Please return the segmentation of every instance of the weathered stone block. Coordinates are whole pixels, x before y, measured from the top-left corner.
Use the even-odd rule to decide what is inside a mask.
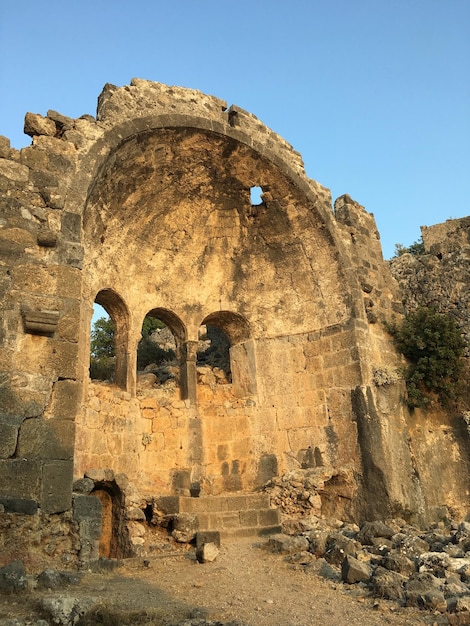
[[[63,460],[73,459],[75,425],[72,421],[66,420],[46,420],[39,418],[32,418],[34,419],[25,420],[21,426],[18,441],[18,456],[26,458],[31,458]]]
[[[0,568],[0,590],[12,593],[24,591],[28,588],[28,582],[23,562],[21,561],[14,561]]]
[[[244,511],[240,511],[239,516],[241,526],[249,527],[253,527],[258,526],[258,512],[254,510],[246,510]]]
[[[3,136],[0,135],[0,158],[9,158],[10,154],[10,141],[7,137]]]
[[[109,482],[114,480],[114,470],[107,468],[90,468],[85,472],[85,477],[90,479],[96,482]]]
[[[73,486],[73,492],[77,494],[88,495],[90,494],[94,487],[94,481],[88,478],[82,478],[74,481]]]
[[[52,231],[48,229],[44,229],[37,233],[37,244],[42,247],[47,248],[52,248],[56,246],[57,242],[57,235]]]
[[[59,311],[53,311],[29,310],[23,310],[22,313],[25,332],[42,335],[52,336],[56,329],[59,318]]]
[[[0,237],[0,257],[4,257],[6,259],[10,259],[12,260],[20,258],[24,251],[24,245],[19,244]]]
[[[198,520],[196,516],[185,513],[180,513],[174,516],[174,523],[172,535],[175,540],[182,543],[190,542],[194,538],[198,528]]]
[[[222,528],[227,529],[236,528],[240,528],[240,518],[238,513],[230,513],[229,512],[221,514],[222,524]]]
[[[18,432],[19,428],[16,424],[9,423],[0,417],[0,458],[6,459],[12,457],[15,452],[17,444]]]
[[[16,458],[7,460],[0,460],[0,474],[1,478],[0,491],[2,495],[17,498],[24,498],[28,499],[39,500],[40,495],[41,477],[41,462],[37,460],[22,459]]]
[[[62,234],[67,241],[79,242],[81,233],[81,216],[73,213],[65,212],[62,217],[62,225],[61,230]]]
[[[31,294],[35,293],[70,298],[74,299],[78,301],[80,297],[80,272],[73,268],[62,266],[45,266],[25,263],[15,267],[12,273],[13,280],[20,290],[25,293]]]
[[[43,471],[43,480],[40,504],[41,508],[44,512],[49,514],[62,512],[70,509],[72,505],[73,461],[51,461],[44,463]]]
[[[10,181],[12,185],[15,185],[23,183],[27,183],[29,179],[29,168],[19,163],[12,161],[8,159],[0,159],[0,176],[2,176],[6,179]]]
[[[53,121],[38,114],[29,112],[25,114],[24,125],[24,133],[32,137],[36,135],[45,135],[54,136],[56,132],[56,126]]]
[[[370,522],[366,522],[362,525],[359,533],[356,539],[365,545],[371,545],[373,538],[381,537],[389,539],[395,534],[395,531],[383,522],[378,520]]]
[[[368,564],[360,561],[350,555],[346,555],[342,563],[341,570],[343,581],[349,583],[366,582],[370,580],[372,569]]]
[[[52,569],[45,569],[37,576],[37,583],[38,587],[48,589],[54,589],[59,587],[63,587],[71,585],[75,585],[79,583],[83,575],[75,573],[59,571]]]
[[[160,510],[167,514],[173,514],[178,513],[180,509],[179,506],[179,496],[162,496],[156,500],[156,507]]]
[[[214,543],[220,549],[220,531],[212,531],[206,530],[204,531],[198,531],[196,534],[196,549],[203,547],[201,546],[208,543]]]
[[[68,596],[62,597],[45,597],[41,599],[40,604],[41,611],[48,617],[49,621],[55,624],[74,624],[89,612],[93,606],[94,599]]]
[[[54,383],[50,403],[44,417],[64,420],[74,420],[76,415],[81,391],[81,386],[78,382],[71,380],[59,380]]]
[[[219,553],[219,550],[215,543],[209,542],[210,543],[205,543],[198,549],[196,553],[198,561],[202,563],[213,562],[217,557]]]
[[[372,587],[375,593],[375,594],[387,599],[396,600],[403,600],[405,596],[404,584],[406,583],[407,578],[396,572],[389,571],[379,565],[375,570],[372,577]]]
[[[54,206],[53,196],[61,196],[58,190],[59,184],[58,176],[48,171],[38,170],[31,171],[31,181],[40,191],[41,196],[46,205],[50,208],[62,208],[58,206]]]
[[[37,513],[38,507],[38,503],[34,500],[23,498],[15,498],[3,496],[0,496],[0,503],[4,508],[5,513],[15,513],[27,515],[33,515]]]
[[[259,526],[277,526],[281,523],[280,513],[278,509],[265,509],[259,511]]]
[[[81,495],[75,494],[73,497],[73,516],[76,521],[80,522],[88,520],[100,520],[101,522],[102,506],[101,502],[96,496],[90,495]]]
[[[128,509],[126,516],[128,520],[145,522],[146,519],[145,514],[143,510],[139,508],[133,508],[129,510]]]
[[[293,554],[298,552],[307,551],[309,546],[308,538],[301,536],[291,536],[283,534],[277,534],[270,537],[268,544],[272,551],[284,554]]]

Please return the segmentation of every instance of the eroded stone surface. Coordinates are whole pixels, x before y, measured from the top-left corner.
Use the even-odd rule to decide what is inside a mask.
[[[403,400],[404,386],[396,372],[401,363],[382,322],[402,313],[402,294],[383,260],[374,217],[347,195],[337,199],[333,212],[329,191],[306,176],[301,157],[291,146],[248,112],[200,92],[136,79],[123,89],[107,84],[99,98],[97,117],[85,116],[75,120],[51,110],[45,116],[27,114],[24,126],[33,143],[19,152],[0,137],[1,228],[0,243],[2,324],[0,328],[0,496],[37,502],[39,514],[65,516],[71,511],[73,479],[88,478],[111,498],[110,510],[144,509],[161,496],[188,495],[195,486],[206,495],[253,491],[278,476],[301,470],[313,472],[290,486],[285,506],[355,521],[384,518],[399,511],[409,519],[437,519],[444,505],[464,513],[468,504],[469,460],[465,452],[468,434],[461,415],[410,415]],[[431,283],[435,273],[451,276],[453,264],[458,270],[445,298],[465,305],[468,288],[467,243],[468,224],[464,221],[425,234],[429,253],[421,266],[411,263],[403,270],[410,285]],[[94,300],[105,307],[115,322],[116,359],[112,383],[88,380],[90,324]],[[147,313],[162,320],[174,336],[175,361],[159,369],[139,375],[136,364],[136,348]],[[225,361],[197,363],[201,332],[212,326],[224,332],[231,347]],[[96,554],[82,519],[81,561]],[[113,512],[107,523],[115,534],[126,534]],[[252,204],[251,189],[261,187],[261,203]],[[286,496],[281,485],[273,485],[280,500]]]

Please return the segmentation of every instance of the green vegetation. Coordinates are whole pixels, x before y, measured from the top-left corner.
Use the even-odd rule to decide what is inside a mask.
[[[90,378],[101,380],[113,380],[115,365],[115,345],[114,340],[115,328],[113,320],[109,318],[101,317],[94,324],[91,334],[90,353]],[[152,363],[159,365],[164,361],[175,359],[174,350],[163,350],[152,339],[152,334],[155,330],[165,328],[165,324],[160,320],[150,316],[145,316],[142,328],[142,338],[139,342],[137,353],[137,365],[139,369],[143,369],[148,365]]]
[[[420,256],[425,254],[425,249],[422,237],[419,238],[419,239],[407,247],[399,243],[395,244],[395,251],[394,256],[397,257],[401,256],[407,253],[411,254],[414,256]]]
[[[101,380],[112,380],[114,375],[115,361],[114,334],[114,321],[110,318],[101,317],[94,323],[91,335],[90,352],[91,350],[90,363],[90,378]]]
[[[461,358],[464,352],[465,342],[454,319],[446,315],[440,314],[434,308],[423,306],[405,316],[401,323],[395,324],[388,327],[395,340],[397,346],[409,363],[404,372],[408,395],[408,403],[410,407],[424,407],[429,401],[429,393],[435,393],[443,405],[456,398],[462,365]]]

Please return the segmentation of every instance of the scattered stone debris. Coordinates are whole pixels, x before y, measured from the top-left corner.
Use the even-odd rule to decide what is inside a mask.
[[[350,511],[356,489],[353,477],[344,469],[340,470],[322,464],[315,467],[303,467],[286,473],[281,476],[275,476],[264,485],[264,491],[270,495],[271,505],[276,507],[286,516],[296,519],[311,515],[321,516],[326,502],[332,501],[331,509],[334,515],[341,515],[343,519],[351,519],[355,516]],[[304,451],[304,463],[322,463],[321,455],[316,448]]]
[[[346,590],[356,586],[363,589],[364,593],[374,595],[379,598],[396,602],[401,606],[416,607],[445,615],[448,624],[470,624],[470,522],[444,524],[443,521],[424,531],[400,519],[366,522],[360,527],[334,519],[329,520],[311,515],[303,518],[300,530],[293,534],[284,533],[272,536],[267,545],[270,550],[285,555],[285,559],[295,568],[303,568],[306,573],[314,573],[335,582],[343,581]]]

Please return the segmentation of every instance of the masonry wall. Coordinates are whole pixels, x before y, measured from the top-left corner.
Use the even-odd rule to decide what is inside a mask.
[[[446,495],[418,477],[416,450],[409,442],[415,425],[404,409],[402,384],[385,376],[400,363],[382,322],[402,312],[401,295],[383,260],[373,217],[347,195],[337,200],[333,214],[329,191],[305,175],[300,154],[248,112],[195,91],[135,80],[121,89],[108,84],[100,95],[96,119],[88,114],[73,120],[53,111],[25,116],[25,130],[32,138],[32,145],[19,151],[10,148],[8,140],[0,137],[0,247],[2,316],[0,330],[0,504],[9,515],[41,517],[46,537],[57,515],[73,533],[86,525],[83,516],[94,508],[87,492],[72,497],[72,481],[84,477],[112,490],[114,477],[132,481],[128,494],[133,507],[148,496],[185,491],[196,480],[210,493],[254,489],[271,476],[300,466],[321,465],[347,477],[350,519],[381,517],[396,513],[422,517]],[[165,396],[161,389],[139,390],[135,355],[144,317],[149,313],[165,322],[175,336],[180,378],[178,389]],[[116,324],[116,371],[113,386],[89,381],[90,326],[94,301],[106,308]],[[199,385],[196,358],[200,326],[216,325],[229,336],[233,380],[229,386]],[[251,203],[251,188],[262,187],[261,203]],[[428,446],[420,443],[420,456],[433,466]],[[77,548],[83,561],[96,549]],[[457,462],[448,473],[458,487]],[[336,514],[330,500],[327,514]]]
[[[240,397],[235,394],[233,384],[197,384],[197,404],[180,399],[180,388],[173,382],[151,389],[138,388],[136,397],[109,384],[94,382],[89,384],[83,418],[78,421],[75,457],[75,473],[78,478],[94,467],[110,467],[117,473],[125,473],[142,500],[173,493],[188,495],[191,483],[199,481],[205,494],[252,490],[264,484],[274,475],[302,467],[325,467],[352,473],[361,471],[360,453],[351,409],[350,390],[360,379],[353,333],[337,326],[326,331],[260,341],[256,348],[258,391],[248,396]]]
[[[443,408],[433,401],[425,410],[417,409],[409,416],[410,444],[417,472],[430,508],[436,511],[442,510],[442,504],[446,505],[458,516],[466,515],[468,510],[468,487],[470,472],[468,418],[470,407],[470,367],[469,363],[470,349],[470,273],[469,269],[470,241],[470,218],[448,220],[441,224],[421,227],[424,253],[418,257],[408,253],[390,260],[390,271],[400,285],[405,311],[412,312],[419,306],[432,306],[441,313],[453,317],[467,343],[466,355],[463,361],[463,370],[459,401]]]

